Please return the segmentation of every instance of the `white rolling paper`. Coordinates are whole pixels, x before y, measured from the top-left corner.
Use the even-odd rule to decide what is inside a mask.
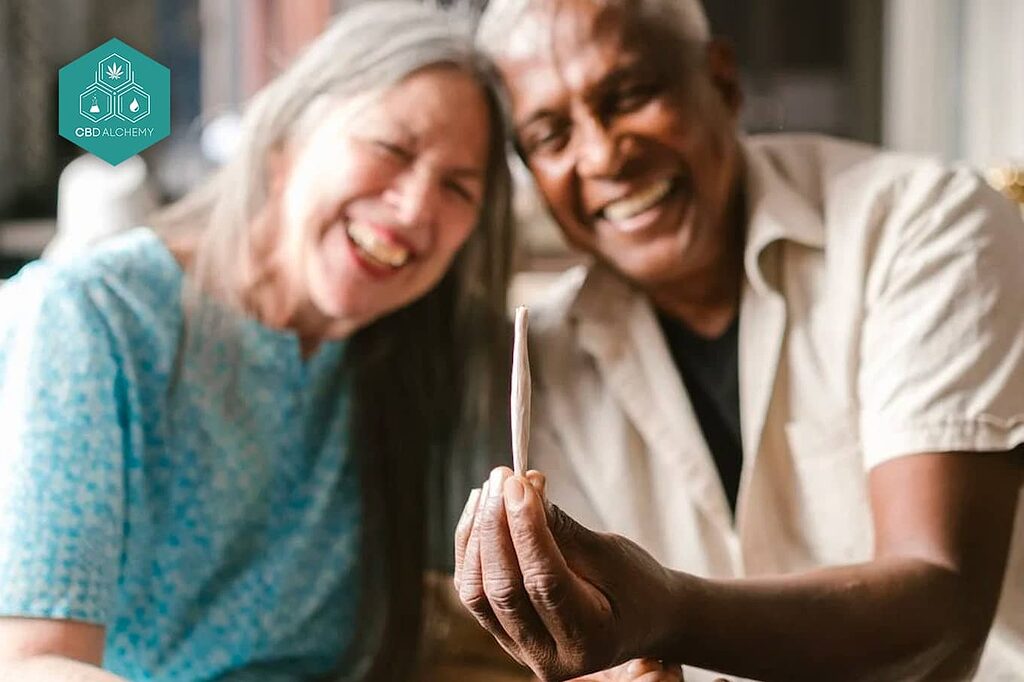
[[[530,426],[531,394],[531,380],[527,342],[528,320],[528,309],[521,305],[515,310],[514,338],[511,389],[511,426],[514,473],[519,476],[525,475],[528,468],[528,450]]]

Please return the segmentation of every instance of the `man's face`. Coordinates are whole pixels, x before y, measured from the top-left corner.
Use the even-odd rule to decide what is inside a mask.
[[[517,144],[553,214],[570,243],[597,256],[643,288],[680,281],[717,265],[727,244],[725,215],[737,180],[737,146],[734,130],[738,98],[731,56],[712,49],[707,63],[688,68],[681,43],[654,27],[644,26],[617,6],[599,6],[590,0],[537,3],[511,34],[506,53],[498,60],[510,92]]]

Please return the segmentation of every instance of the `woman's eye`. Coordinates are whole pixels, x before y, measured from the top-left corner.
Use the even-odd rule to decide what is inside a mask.
[[[386,155],[402,160],[408,160],[412,158],[412,154],[409,150],[402,146],[385,140],[378,139],[373,141],[374,146]]]
[[[476,204],[476,195],[465,185],[457,181],[452,180],[445,183],[446,188],[460,198],[469,203]]]

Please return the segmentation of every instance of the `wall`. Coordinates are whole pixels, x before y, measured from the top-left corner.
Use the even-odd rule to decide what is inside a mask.
[[[883,128],[884,143],[898,149],[937,154],[949,160],[963,160],[983,168],[1015,159],[1024,163],[1024,13],[1024,4],[1018,0],[888,0],[886,8],[886,35]]]

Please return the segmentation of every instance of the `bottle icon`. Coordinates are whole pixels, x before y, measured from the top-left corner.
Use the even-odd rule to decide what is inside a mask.
[[[99,108],[97,97],[93,96],[91,105],[89,109],[90,113],[96,114],[100,113],[100,106]]]

